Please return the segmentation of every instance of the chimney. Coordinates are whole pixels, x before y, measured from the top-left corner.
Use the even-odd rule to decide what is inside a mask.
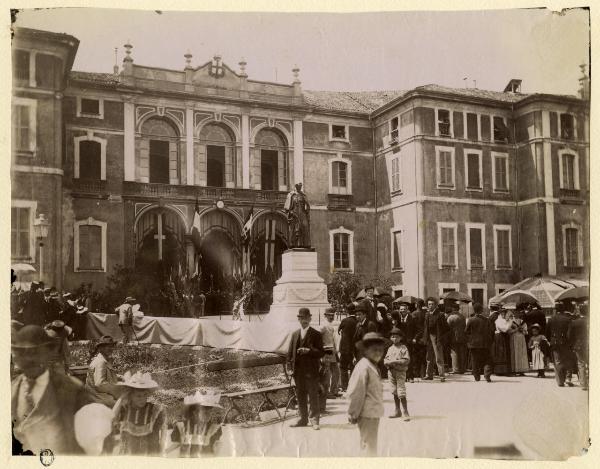
[[[590,78],[586,73],[586,69],[587,65],[584,63],[580,65],[582,75],[579,79],[580,86],[579,91],[580,98],[584,100],[590,100]]]
[[[299,78],[299,74],[300,70],[298,66],[296,64],[292,70],[294,77],[293,85],[294,87],[294,96],[299,97],[297,96],[301,96],[302,92],[301,87],[301,82]]]
[[[504,90],[505,93],[521,93],[521,86],[522,80],[520,79],[511,79],[507,85],[506,86]]]

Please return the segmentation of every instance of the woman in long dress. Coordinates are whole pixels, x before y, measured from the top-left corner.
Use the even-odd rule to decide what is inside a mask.
[[[510,363],[511,371],[517,375],[522,376],[524,372],[529,371],[529,363],[527,351],[527,347],[525,335],[527,334],[527,326],[520,315],[515,316],[512,312],[507,315],[507,320],[510,321],[509,337],[510,349]]]
[[[493,353],[494,359],[494,373],[498,375],[504,375],[510,373],[510,354],[507,335],[511,325],[511,323],[506,320],[506,310],[501,310],[494,324],[496,328],[494,339]]]

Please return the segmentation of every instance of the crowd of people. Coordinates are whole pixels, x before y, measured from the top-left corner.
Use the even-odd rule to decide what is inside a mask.
[[[406,382],[434,380],[436,376],[444,383],[447,374],[459,375],[471,372],[476,382],[482,377],[491,384],[493,375],[519,375],[531,372],[543,379],[552,361],[558,387],[573,386],[572,375],[577,374],[580,388],[587,391],[589,376],[588,341],[588,301],[570,302],[557,301],[554,313],[546,321],[546,314],[534,302],[490,308],[490,314],[485,314],[482,305],[473,303],[469,317],[465,317],[458,300],[441,301],[433,297],[423,300],[393,302],[392,307],[375,297],[373,286],[367,286],[365,299],[346,305],[347,315],[336,328],[340,340],[334,340],[333,310],[325,311],[326,322],[317,330],[310,327],[311,315],[307,308],[301,308],[297,317],[301,327],[292,336],[289,347],[288,358],[296,386],[299,419],[291,427],[311,426],[318,431],[320,415],[326,411],[326,400],[338,398],[341,390],[349,401],[348,422],[358,424],[363,455],[375,455],[377,451],[377,431],[380,418],[384,415],[382,380],[388,379],[396,409],[389,417],[410,420],[407,402]]]
[[[328,412],[326,402],[344,396],[348,401],[348,420],[359,427],[361,452],[365,455],[376,455],[379,420],[384,416],[383,381],[388,380],[395,407],[390,417],[410,421],[406,382],[435,380],[446,381],[446,376],[472,373],[474,380],[492,382],[492,375],[521,375],[531,372],[543,379],[551,361],[558,386],[574,386],[572,378],[576,373],[582,390],[588,390],[588,302],[557,302],[555,312],[546,321],[546,314],[534,304],[521,304],[514,307],[494,307],[487,315],[480,304],[474,304],[466,318],[458,300],[441,301],[435,298],[388,302],[376,297],[372,286],[366,286],[364,298],[347,305],[347,316],[337,325],[333,308],[326,310],[323,324],[313,327],[311,310],[300,307],[298,314],[299,328],[291,334],[286,361],[293,377],[299,418],[290,426],[320,428],[320,416]],[[41,448],[51,448],[58,453],[159,455],[174,445],[183,457],[211,454],[221,434],[221,426],[213,411],[221,406],[219,390],[203,389],[183,398],[181,419],[168,429],[164,409],[150,397],[160,387],[150,374],[132,371],[119,376],[111,364],[116,342],[110,335],[96,340],[84,384],[70,375],[69,340],[77,327],[77,312],[86,298],[65,294],[60,297],[38,284],[33,286],[19,309],[23,322],[12,319],[12,363],[16,371],[12,386],[13,435],[24,450],[37,451]],[[135,298],[129,296],[116,310],[126,343],[131,333]]]

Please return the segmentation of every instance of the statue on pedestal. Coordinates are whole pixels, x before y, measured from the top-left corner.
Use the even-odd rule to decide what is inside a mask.
[[[310,207],[307,196],[302,190],[302,183],[297,183],[294,190],[289,193],[285,202],[284,209],[287,215],[289,227],[289,238],[291,242],[291,248],[311,248],[310,235]]]

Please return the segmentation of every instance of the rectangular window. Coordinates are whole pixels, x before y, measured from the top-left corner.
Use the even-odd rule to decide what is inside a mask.
[[[343,233],[336,233],[333,235],[334,253],[334,269],[350,269],[349,234]]]
[[[466,169],[467,175],[466,180],[468,189],[482,189],[481,180],[481,176],[480,172],[481,168],[481,154],[477,153],[466,153]]]
[[[562,187],[560,188],[573,190],[576,188],[575,183],[575,155],[571,154],[562,154]]]
[[[347,164],[343,162],[335,161],[332,164],[333,187],[342,188],[347,188]]]
[[[402,270],[402,231],[392,231],[392,270]]]
[[[511,268],[511,248],[510,235],[511,231],[509,229],[499,228],[495,228],[496,244],[496,268]]]
[[[479,304],[483,306],[485,305],[484,298],[484,289],[482,288],[472,288],[471,291],[470,295],[473,300],[474,305],[475,304]]]
[[[565,228],[565,243],[566,263],[566,267],[580,267],[579,252],[579,234],[577,228]]]
[[[574,139],[574,117],[570,114],[561,114],[560,116],[561,138],[569,140]]]
[[[103,268],[102,263],[102,227],[95,225],[79,225],[79,270],[100,270]]]
[[[479,141],[478,122],[477,114],[471,113],[467,113],[467,136],[468,140],[475,141]]]
[[[95,99],[91,99],[81,98],[81,114],[94,115],[100,115],[100,104],[99,100]]]
[[[28,84],[30,77],[30,54],[28,51],[20,50],[15,50],[13,56],[13,69],[15,79],[26,81]]]
[[[437,112],[437,122],[438,134],[441,136],[451,136],[451,126],[450,113],[448,110],[439,109]]]
[[[498,154],[492,153],[493,161],[493,175],[494,179],[493,182],[494,190],[499,191],[507,191],[509,187],[508,186],[508,156],[505,154]]]
[[[479,228],[469,228],[469,238],[470,260],[471,268],[482,268],[483,266],[482,234],[482,230]]]
[[[349,138],[346,134],[346,126],[344,125],[331,125],[331,138],[333,139],[337,139],[346,140]]]
[[[442,227],[440,232],[441,232],[442,263],[442,267],[456,267],[455,250],[456,246],[455,233],[455,229],[450,227]]]
[[[495,142],[508,142],[508,129],[505,124],[503,118],[498,116],[493,116],[493,136]]]
[[[401,190],[401,177],[400,162],[400,158],[401,157],[397,156],[392,159],[392,192],[397,192]]]
[[[30,118],[31,115],[29,106],[18,104],[13,106],[13,141],[14,149],[18,151],[32,151],[31,144],[31,140],[32,132]]]
[[[438,186],[450,187],[454,187],[454,156],[452,152],[448,150],[443,149],[438,151]]]
[[[397,142],[399,137],[399,133],[398,126],[399,122],[398,117],[395,117],[391,119],[390,124],[390,142]]]
[[[57,79],[59,68],[58,63],[58,59],[54,56],[46,54],[37,53],[35,57],[35,68],[36,86],[42,88],[47,88],[54,89],[58,87]]]
[[[27,258],[31,257],[30,248],[30,209],[21,207],[11,207],[11,258]]]

